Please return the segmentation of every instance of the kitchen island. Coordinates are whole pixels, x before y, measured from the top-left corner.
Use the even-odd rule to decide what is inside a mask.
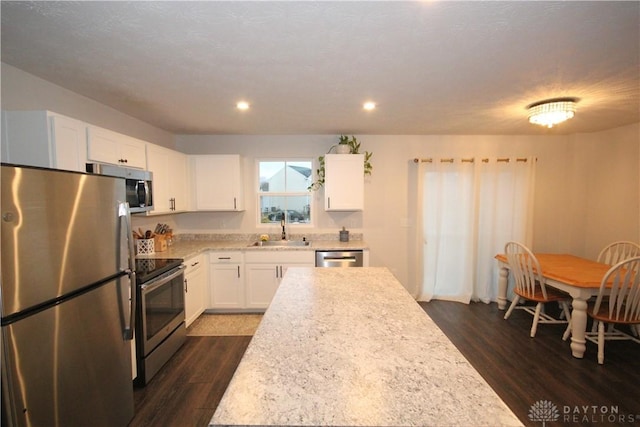
[[[211,420],[210,426],[233,425],[263,426],[268,425],[399,426],[516,426],[523,425],[511,411],[386,268],[290,268],[282,282]]]

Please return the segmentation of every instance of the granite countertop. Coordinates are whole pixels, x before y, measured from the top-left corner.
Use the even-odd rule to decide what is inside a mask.
[[[386,268],[319,268],[289,268],[211,420],[210,426],[231,425],[263,426],[268,425],[385,426],[521,426],[519,420]]]
[[[257,237],[251,237],[244,235],[229,237],[228,236],[214,237],[189,236],[179,239],[164,251],[146,255],[140,254],[136,255],[137,258],[161,259],[172,258],[178,258],[187,259],[191,257],[210,250],[231,251],[299,251],[332,250],[342,251],[351,250],[364,250],[368,249],[368,245],[362,240],[351,240],[348,242],[341,242],[338,240],[325,240],[309,238],[310,246],[279,246],[257,247],[249,246],[257,240]],[[291,240],[302,240],[302,237]]]

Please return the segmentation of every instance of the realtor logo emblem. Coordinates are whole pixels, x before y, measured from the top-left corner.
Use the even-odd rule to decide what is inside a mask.
[[[556,404],[548,400],[539,400],[530,407],[528,415],[529,420],[535,422],[542,422],[543,427],[549,422],[559,421],[563,423],[574,423],[583,426],[587,424],[610,423],[616,423],[616,425],[629,424],[640,425],[640,414],[625,413],[621,413],[617,405],[563,405],[560,410]]]
[[[550,401],[545,400],[541,400],[534,403],[530,408],[528,416],[529,420],[536,422],[542,422],[542,426],[544,427],[546,422],[550,422],[557,421],[560,416],[557,406]]]

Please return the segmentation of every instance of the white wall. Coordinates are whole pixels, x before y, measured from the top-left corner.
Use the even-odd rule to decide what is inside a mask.
[[[640,180],[638,162],[640,158],[639,124],[595,134],[567,136],[423,136],[357,135],[363,150],[373,151],[373,175],[365,183],[365,210],[361,213],[329,213],[323,211],[321,193],[315,194],[317,227],[320,231],[337,232],[344,225],[353,231],[362,232],[371,249],[371,265],[388,266],[403,284],[411,289],[414,275],[413,250],[415,242],[415,170],[414,157],[510,157],[537,156],[534,250],[548,252],[567,252],[594,258],[605,243],[619,239],[638,240],[640,233]],[[239,153],[246,158],[246,178],[247,210],[243,213],[192,213],[179,215],[176,219],[179,229],[191,232],[206,232],[230,229],[255,232],[255,159],[266,157],[307,157],[315,160],[337,142],[337,136],[315,135],[271,135],[253,136],[179,135],[175,141],[179,150],[191,154],[215,153],[220,154]],[[611,209],[597,209],[603,203]],[[611,187],[615,185],[618,189],[612,194]],[[609,172],[615,164],[615,175]]]
[[[4,63],[1,63],[1,106],[3,110],[48,110],[98,126],[150,142],[170,148],[174,148],[174,135],[97,102],[89,98],[82,96]]]
[[[576,249],[580,248],[586,257],[596,258],[600,249],[612,241],[621,240],[640,241],[640,188],[638,175],[640,174],[640,125],[629,126],[592,134],[579,134],[571,136],[570,144],[573,152],[580,152],[584,158],[584,162],[575,168],[574,175],[584,180],[574,185],[580,197],[573,197],[582,201],[576,203],[581,211],[586,212],[577,232],[582,234],[582,239],[576,238]]]

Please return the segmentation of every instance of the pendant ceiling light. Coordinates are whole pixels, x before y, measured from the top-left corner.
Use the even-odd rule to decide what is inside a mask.
[[[557,124],[558,124],[574,117],[576,110],[576,98],[558,98],[534,103],[528,106],[529,116],[529,122],[535,124],[541,125],[550,128]]]

